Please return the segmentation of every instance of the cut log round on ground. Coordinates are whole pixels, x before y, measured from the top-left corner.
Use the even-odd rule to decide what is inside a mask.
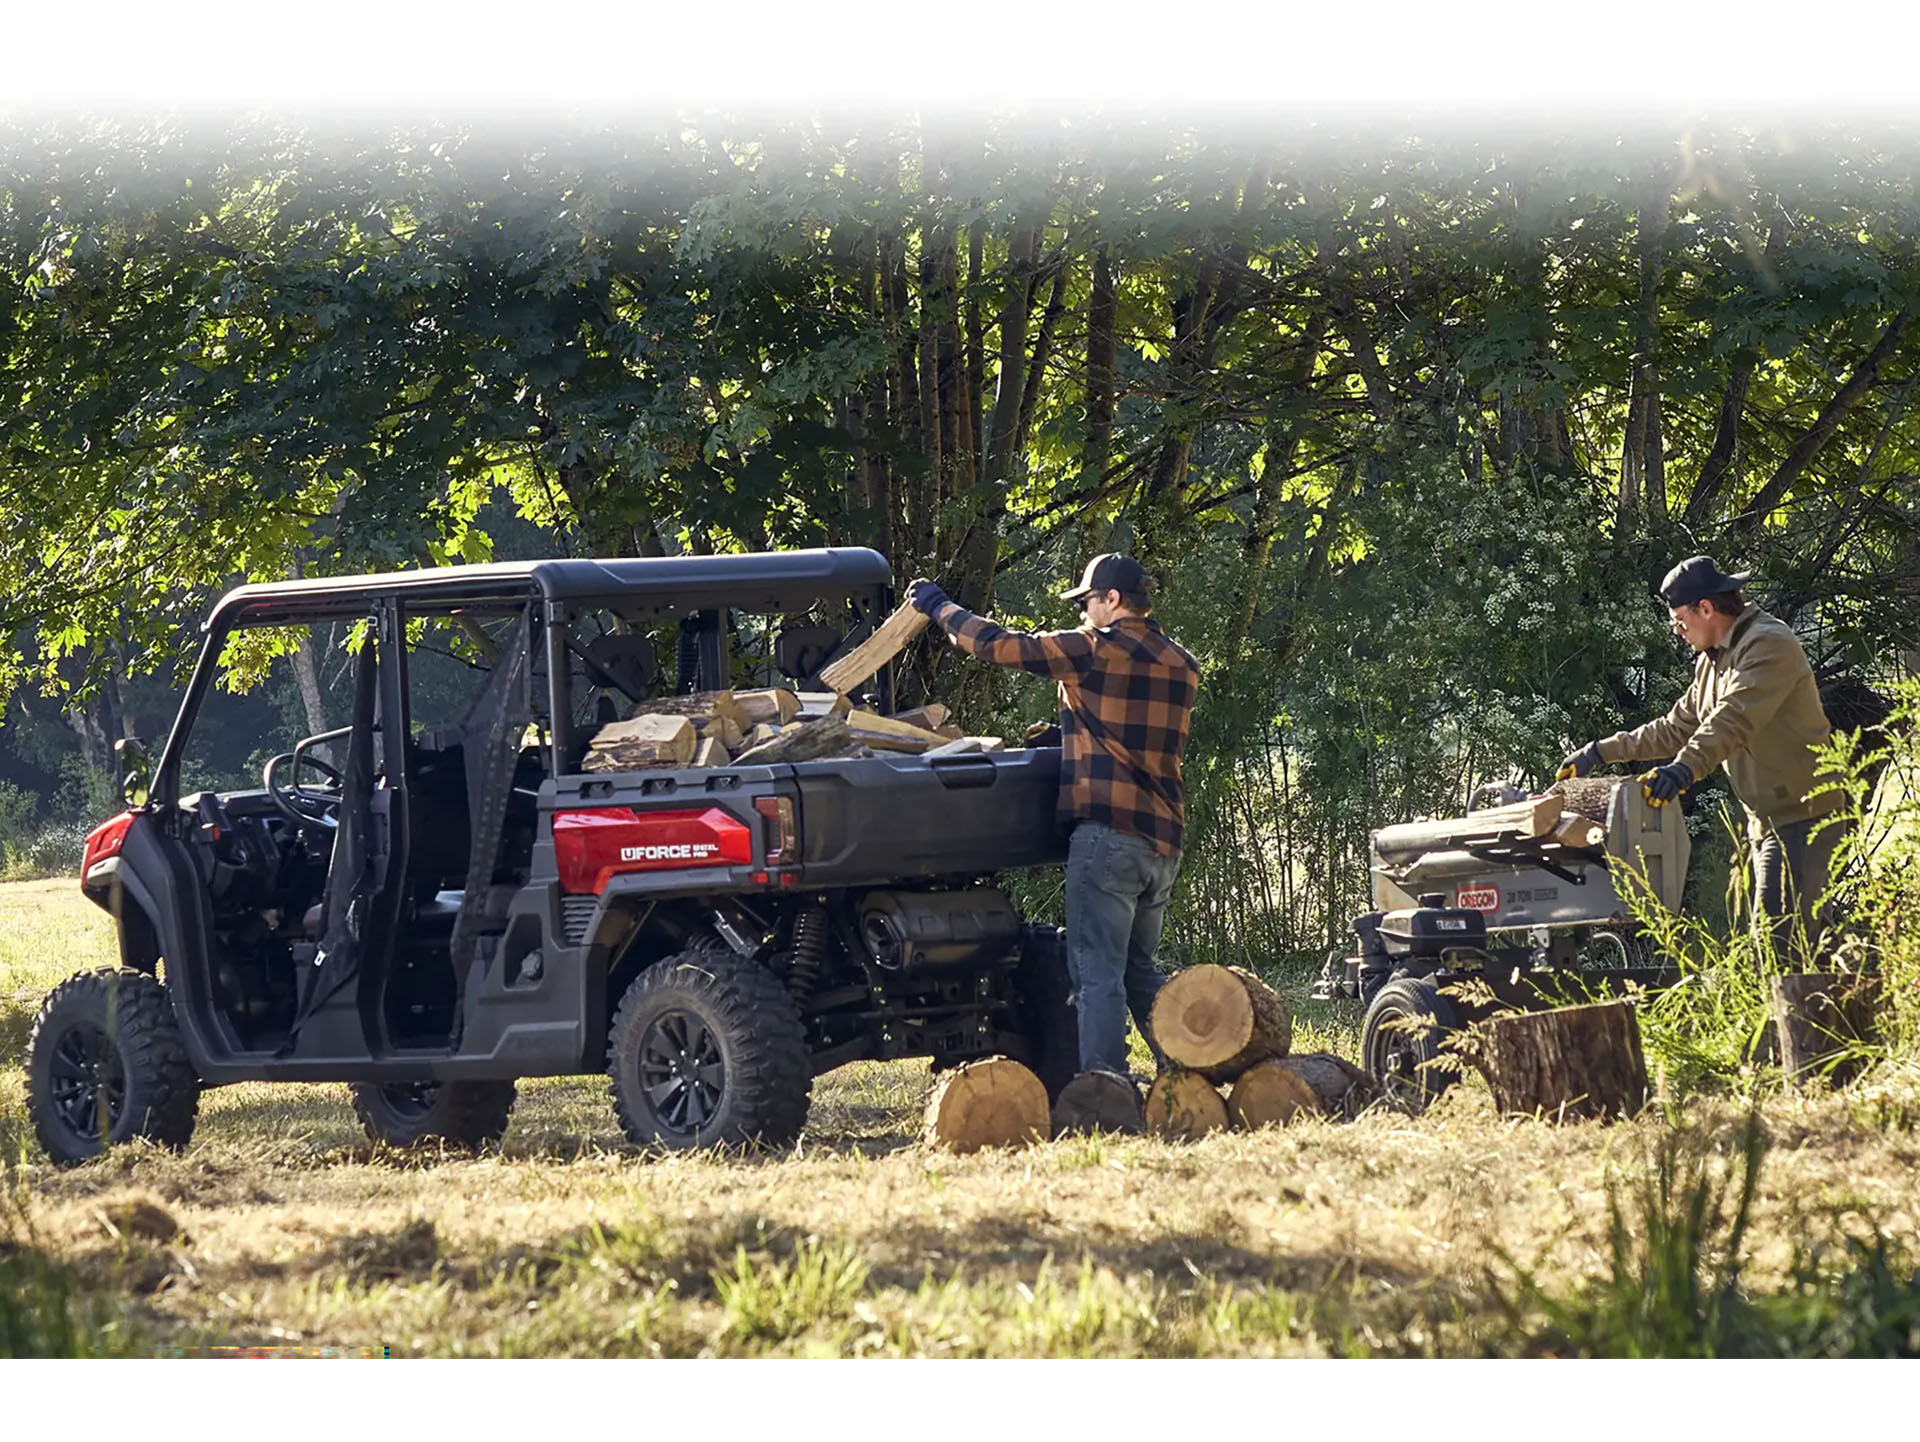
[[[1141,1098],[1132,1080],[1113,1072],[1096,1070],[1079,1074],[1064,1087],[1052,1111],[1053,1134],[1057,1136],[1072,1132],[1100,1132],[1140,1133],[1144,1126]]]
[[[1281,998],[1254,974],[1239,967],[1201,965],[1179,972],[1162,987],[1151,1011],[1151,1027],[1156,1044],[1168,1059],[1215,1082],[1229,1081],[1258,1062],[1286,1054],[1291,1044],[1291,1019]]]
[[[1798,1083],[1822,1076],[1835,1086],[1845,1085],[1863,1071],[1868,1059],[1861,1049],[1878,1043],[1881,990],[1880,977],[1840,973],[1809,973],[1776,977],[1772,987],[1772,1006],[1781,1064],[1788,1077]]]
[[[735,756],[735,764],[766,764],[802,761],[838,755],[857,743],[843,720],[830,716],[815,720],[793,724]]]
[[[697,733],[686,717],[642,715],[602,726],[592,736],[582,766],[584,772],[601,772],[664,765],[686,765],[691,762],[697,745]]]
[[[1282,1125],[1303,1113],[1309,1116],[1320,1115],[1320,1108],[1313,1089],[1297,1072],[1287,1068],[1276,1059],[1262,1062],[1244,1071],[1234,1083],[1227,1099],[1228,1114],[1233,1127],[1243,1130],[1256,1130],[1264,1126]]]
[[[974,1061],[944,1074],[933,1090],[925,1114],[924,1133],[927,1143],[964,1154],[985,1148],[1021,1146],[1049,1136],[1050,1120],[1047,1092],[1039,1077],[1025,1066],[1002,1055]]]
[[[1247,1070],[1235,1084],[1227,1104],[1234,1125],[1247,1129],[1287,1120],[1303,1106],[1320,1115],[1348,1121],[1356,1117],[1373,1099],[1373,1086],[1362,1069],[1331,1053],[1307,1053],[1272,1059]]]
[[[1640,1111],[1647,1098],[1646,1072],[1635,1008],[1625,1001],[1616,1001],[1546,1011],[1499,1016],[1475,1025],[1465,1052],[1486,1077],[1498,1110],[1507,1115],[1541,1115],[1550,1120],[1629,1117]]]
[[[784,726],[799,714],[800,704],[797,694],[785,688],[771,688],[760,690],[738,692],[733,696],[748,725],[770,724]]]
[[[903,604],[874,630],[872,635],[849,652],[822,669],[818,678],[821,684],[838,693],[849,693],[868,680],[896,657],[929,623],[929,617],[910,604]]]
[[[1146,1125],[1151,1134],[1169,1139],[1190,1141],[1228,1126],[1227,1104],[1213,1083],[1196,1073],[1179,1069],[1170,1069],[1160,1073],[1149,1090],[1145,1105]]]

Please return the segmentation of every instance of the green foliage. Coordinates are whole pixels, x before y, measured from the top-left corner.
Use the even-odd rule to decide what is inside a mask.
[[[723,1333],[744,1342],[782,1341],[797,1336],[822,1321],[842,1318],[866,1288],[869,1270],[865,1261],[849,1247],[807,1239],[787,1257],[755,1262],[743,1245],[737,1248],[731,1269],[713,1273],[712,1281],[726,1317]]]

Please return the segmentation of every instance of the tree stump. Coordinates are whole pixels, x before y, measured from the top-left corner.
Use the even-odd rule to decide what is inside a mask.
[[[1542,1114],[1553,1120],[1633,1116],[1646,1103],[1647,1083],[1636,1012],[1628,1002],[1616,1001],[1547,1011],[1494,1017],[1473,1027],[1467,1053],[1487,1079],[1496,1105],[1503,1114]]]
[[[1858,1050],[1878,1041],[1878,1010],[1881,998],[1880,977],[1841,973],[1809,973],[1776,977],[1772,989],[1773,1016],[1783,1070],[1798,1084],[1813,1076],[1824,1076],[1835,1087],[1851,1082],[1863,1069],[1869,1059]]]
[[[1150,1133],[1164,1138],[1191,1141],[1228,1125],[1227,1105],[1215,1086],[1197,1073],[1171,1068],[1160,1073],[1149,1090],[1145,1105],[1146,1126]]]
[[[1131,1079],[1112,1072],[1096,1070],[1079,1074],[1063,1088],[1052,1112],[1053,1131],[1056,1136],[1075,1131],[1138,1133],[1145,1128],[1140,1096]]]
[[[1001,1055],[974,1061],[944,1074],[929,1098],[923,1131],[927,1142],[963,1154],[989,1147],[1021,1146],[1048,1136],[1050,1118],[1047,1091],[1037,1075],[1023,1065]]]
[[[1363,1070],[1331,1053],[1312,1053],[1273,1059],[1252,1067],[1236,1082],[1228,1100],[1228,1112],[1235,1126],[1245,1129],[1286,1122],[1302,1111],[1349,1121],[1373,1100],[1373,1087]]]
[[[1241,968],[1202,964],[1176,974],[1161,989],[1151,1011],[1150,1025],[1156,1043],[1166,1058],[1215,1082],[1227,1082],[1260,1061],[1287,1054],[1291,1039],[1291,1019],[1282,1000],[1254,974]]]

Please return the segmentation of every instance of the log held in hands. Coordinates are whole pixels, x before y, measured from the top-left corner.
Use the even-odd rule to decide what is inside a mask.
[[[847,694],[870,678],[895,658],[929,623],[929,616],[909,604],[904,604],[885,620],[870,637],[844,656],[822,669],[819,674],[820,683],[837,693]]]

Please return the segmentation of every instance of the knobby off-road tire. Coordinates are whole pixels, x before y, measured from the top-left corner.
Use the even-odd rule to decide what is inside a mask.
[[[37,1014],[29,1044],[28,1073],[29,1107],[36,1136],[56,1165],[71,1166],[98,1156],[109,1146],[142,1137],[175,1149],[184,1148],[193,1133],[201,1086],[183,1045],[169,995],[156,979],[132,969],[107,968],[78,974],[61,983],[48,995]]]
[[[789,991],[769,971],[713,939],[703,939],[647,968],[626,990],[612,1022],[608,1049],[612,1099],[624,1132],[637,1145],[681,1150],[714,1147],[785,1147],[795,1142],[806,1124],[813,1072],[803,1019]]]
[[[1439,995],[1437,983],[1430,978],[1401,977],[1382,986],[1368,1009],[1362,1026],[1361,1053],[1367,1074],[1387,1103],[1414,1114],[1423,1111],[1459,1077],[1452,1065],[1428,1066],[1445,1055],[1439,1043],[1458,1027],[1457,1015],[1447,999]]]
[[[462,1082],[403,1084],[358,1083],[350,1087],[355,1115],[369,1139],[402,1149],[442,1144],[474,1151],[498,1143],[506,1132],[516,1096],[516,1084],[511,1081]]]
[[[1079,1032],[1066,956],[1065,928],[1032,923],[1023,929],[1021,955],[1013,977],[1019,1003],[1019,1029],[1026,1042],[1028,1054],[1021,1059],[1039,1076],[1047,1090],[1050,1103],[1057,1102],[1063,1089],[1080,1073]]]

